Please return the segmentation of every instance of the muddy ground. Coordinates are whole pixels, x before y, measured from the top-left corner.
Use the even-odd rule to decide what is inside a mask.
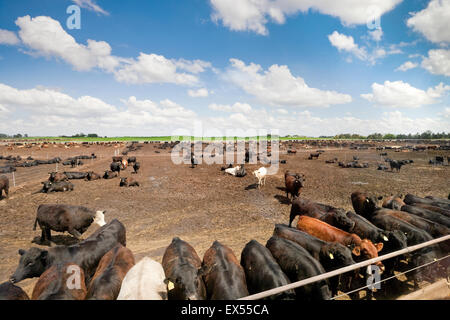
[[[138,152],[132,152],[127,156],[136,156],[143,167],[138,174],[131,174],[132,167],[123,172],[120,176],[134,176],[142,185],[138,188],[120,188],[119,179],[91,181],[73,180],[75,187],[73,192],[48,194],[36,193],[41,187],[40,182],[46,180],[49,172],[55,170],[55,164],[29,168],[19,168],[15,175],[17,186],[11,188],[9,199],[0,200],[0,283],[6,281],[16,268],[19,259],[18,250],[38,246],[30,241],[40,235],[40,230],[33,231],[33,225],[38,205],[45,203],[61,203],[86,206],[96,210],[107,210],[106,220],[119,219],[127,228],[127,246],[134,252],[137,261],[146,255],[160,262],[164,252],[173,237],[177,236],[190,243],[201,257],[215,239],[232,248],[239,260],[241,251],[247,242],[253,239],[265,244],[272,234],[275,223],[288,223],[290,206],[284,194],[284,170],[289,170],[303,173],[307,178],[301,196],[315,201],[351,210],[350,194],[357,190],[384,196],[411,193],[420,196],[430,195],[447,198],[450,190],[450,165],[432,166],[427,161],[437,155],[450,156],[450,151],[404,152],[386,151],[391,159],[414,159],[414,164],[402,166],[400,173],[376,171],[376,164],[383,161],[377,150],[326,149],[318,160],[307,160],[310,151],[300,150],[294,155],[288,155],[282,148],[279,158],[287,160],[287,164],[281,164],[277,174],[267,177],[266,184],[260,189],[256,188],[257,179],[250,173],[262,164],[246,165],[248,175],[240,179],[223,173],[219,168],[224,164],[200,165],[193,169],[188,164],[176,165],[172,163],[169,149],[161,150],[154,144],[145,144]],[[0,146],[0,154],[26,157],[32,155],[36,160],[59,156],[64,159],[70,156],[95,153],[99,156],[96,160],[87,160],[83,166],[73,169],[59,165],[58,171],[94,171],[102,174],[108,167],[116,148],[92,145],[66,149],[58,147],[7,150],[5,146]],[[353,155],[359,156],[362,162],[369,162],[369,169],[341,168],[336,164],[325,164],[325,160],[333,158],[350,161]],[[22,281],[18,284],[30,295],[37,278]],[[67,234],[53,238],[57,244],[69,244],[74,240]],[[98,227],[93,225],[83,236],[85,238]]]

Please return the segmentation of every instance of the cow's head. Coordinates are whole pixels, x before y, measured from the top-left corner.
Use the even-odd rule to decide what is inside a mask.
[[[351,196],[352,204],[354,209],[356,213],[365,217],[370,217],[377,207],[377,199],[380,200],[384,197],[381,196],[376,199],[375,197],[366,195],[366,194],[359,192],[354,192]]]
[[[104,219],[104,215],[106,211],[105,210],[103,211],[96,211],[94,218],[94,219],[93,223],[99,225],[101,227],[105,225],[106,223]]]
[[[164,279],[167,286],[168,294],[169,299],[184,300],[204,300],[206,297],[206,290],[204,282],[202,277],[204,272],[202,268],[198,269],[191,265],[185,264],[187,265],[183,265],[173,277],[168,278]]]
[[[364,238],[361,242],[359,247],[360,253],[361,258],[366,259],[370,259],[378,257],[378,252],[382,250],[383,248],[383,243],[378,243],[374,244],[369,240]],[[384,269],[384,265],[380,262],[374,263],[379,267],[381,272],[383,272],[385,268]]]
[[[47,261],[48,251],[34,247],[26,251],[22,249],[18,251],[21,256],[19,262],[19,264],[14,273],[10,278],[11,283],[17,283],[23,280],[28,278],[39,277],[46,269],[47,265]]]
[[[333,270],[342,267],[351,265],[355,263],[352,257],[352,252],[348,248],[341,244],[336,242],[337,243],[328,243],[322,246],[319,255],[319,260],[326,270]]]
[[[387,231],[380,233],[379,239],[378,240],[383,243],[383,248],[386,253],[395,251],[400,250],[407,247],[407,239],[404,233],[398,230],[393,230],[395,231]]]

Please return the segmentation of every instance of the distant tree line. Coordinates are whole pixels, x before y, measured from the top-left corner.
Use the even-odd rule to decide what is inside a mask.
[[[422,133],[410,134],[412,133],[406,134],[395,134],[389,133],[385,134],[377,133],[369,134],[368,136],[364,136],[356,134],[339,134],[333,137],[335,139],[368,139],[372,140],[376,139],[380,140],[383,139],[387,140],[400,139],[450,139],[450,132],[446,133],[445,132],[439,133],[434,133],[429,130]]]
[[[87,134],[81,133],[77,133],[77,134],[70,136],[68,136],[62,135],[58,137],[67,138],[71,137],[73,138],[84,137],[95,138],[99,137],[98,134],[93,133]]]
[[[20,134],[20,133],[12,135],[8,135],[6,134],[0,133],[0,138],[4,139],[11,138],[27,138],[28,136],[28,134],[23,134],[25,135]]]

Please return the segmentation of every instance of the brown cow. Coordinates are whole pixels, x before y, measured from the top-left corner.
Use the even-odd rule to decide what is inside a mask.
[[[48,180],[49,181],[54,183],[63,181],[67,181],[69,180],[67,176],[63,173],[55,172],[51,172]]]
[[[401,198],[401,196],[396,196],[392,195],[394,196],[390,196],[383,201],[382,207],[395,210],[401,210],[401,207],[405,205],[405,204]]]
[[[120,244],[119,244],[106,253],[102,258],[99,263],[95,273],[90,283],[86,298],[92,300],[116,300],[121,288],[122,281],[129,270],[135,265],[135,261],[133,253],[127,248]]]
[[[67,263],[65,264],[57,264],[48,269],[41,275],[32,292],[32,300],[85,300],[86,292],[84,270],[77,265],[72,263]]]
[[[137,181],[133,178],[129,177],[124,177],[126,178],[121,178],[119,185],[121,187],[125,186],[126,187],[136,186],[140,186],[139,182]]]
[[[300,216],[297,226],[298,229],[308,233],[311,235],[328,242],[337,242],[349,247],[352,249],[352,253],[356,256],[360,256],[364,259],[370,259],[378,257],[378,252],[382,250],[384,244],[380,243],[374,245],[369,239],[362,239],[356,234],[346,232],[340,229],[334,227],[320,220],[306,216]],[[382,270],[384,270],[384,266],[381,262],[377,262],[376,265]]]
[[[351,199],[353,207],[356,213],[370,220],[370,217],[373,213],[377,207],[377,200],[381,200],[382,196],[378,197],[377,199],[374,197],[370,197],[363,193],[358,191],[351,193]]]
[[[9,190],[9,179],[5,176],[1,175],[3,176],[0,176],[0,199],[2,196],[3,189],[4,190],[6,197],[7,198],[8,198]]]
[[[417,207],[419,207],[432,211],[439,213],[448,217],[450,217],[450,210],[445,209],[431,205],[427,204],[417,203],[412,204]]]
[[[19,287],[15,285],[10,282],[5,282],[1,284],[0,285],[0,300],[29,300],[29,298],[27,294]]]
[[[289,194],[291,194],[291,198],[293,199],[299,196],[300,192],[300,190],[303,186],[303,181],[305,180],[304,175],[301,175],[297,173],[292,173],[286,170],[285,175],[285,182],[286,196],[289,200]]]
[[[211,247],[205,252],[202,264],[204,282],[206,286],[208,300],[234,300],[249,295],[246,283],[245,272],[231,249],[217,241],[215,241]]]

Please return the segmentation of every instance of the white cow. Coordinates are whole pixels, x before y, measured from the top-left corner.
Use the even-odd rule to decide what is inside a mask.
[[[234,176],[235,176],[237,171],[240,170],[241,167],[239,166],[235,166],[237,167],[225,169],[225,172]]]
[[[261,186],[261,185],[265,185],[265,181],[267,173],[267,169],[264,167],[262,167],[257,170],[253,171],[253,173],[258,179],[258,188],[262,187]]]
[[[145,257],[141,260],[129,270],[122,282],[122,285],[117,300],[167,300],[167,286],[165,283],[165,274],[162,265],[148,257]]]

